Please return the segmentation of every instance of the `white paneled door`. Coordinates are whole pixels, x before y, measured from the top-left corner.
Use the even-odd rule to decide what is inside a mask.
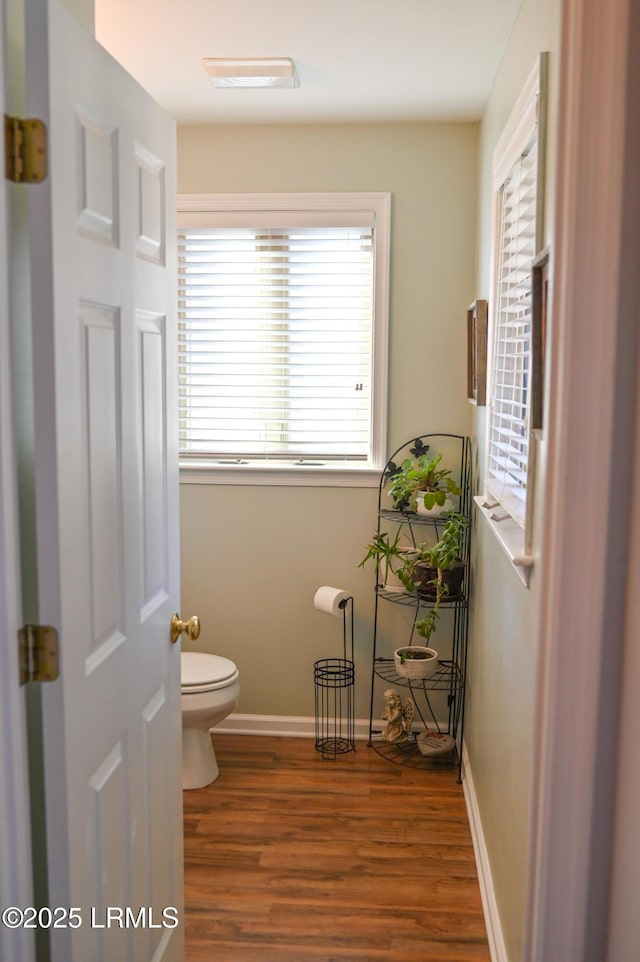
[[[170,614],[179,607],[175,337],[174,122],[54,0],[35,0],[27,6],[27,114],[45,119],[49,132],[49,175],[44,185],[29,187],[34,345],[39,620],[59,628],[61,655],[61,678],[42,687],[43,764],[46,789],[48,904],[78,910],[68,925],[49,930],[51,962],[176,962],[183,957],[179,646],[170,643]]]

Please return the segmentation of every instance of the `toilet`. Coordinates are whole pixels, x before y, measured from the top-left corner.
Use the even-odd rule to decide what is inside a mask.
[[[218,777],[219,769],[209,731],[218,724],[234,710],[239,696],[239,672],[233,661],[223,657],[206,653],[182,651],[181,656],[182,762],[182,789],[195,789],[207,786]]]

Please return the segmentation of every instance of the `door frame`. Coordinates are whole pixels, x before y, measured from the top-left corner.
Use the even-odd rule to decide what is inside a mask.
[[[637,144],[638,122],[630,110],[634,82],[626,54],[640,35],[631,0],[563,0],[557,210],[554,250],[556,266],[553,297],[552,366],[548,407],[558,415],[548,426],[549,481],[541,568],[540,671],[538,714],[539,741],[534,761],[533,806],[526,960],[555,958],[560,946],[563,962],[600,960],[608,923],[608,898],[594,901],[608,889],[614,802],[588,789],[607,774],[615,778],[616,752],[599,752],[604,735],[616,742],[626,596],[623,587],[618,609],[606,602],[605,551],[592,556],[583,550],[628,544],[627,509],[631,504],[634,448],[629,441],[629,423],[615,418],[619,410],[635,411],[636,317],[630,307],[616,311],[612,324],[600,324],[602,307],[609,318],[624,295],[633,305],[638,294],[638,277],[617,274],[620,254],[615,240],[624,224],[640,223],[640,202],[636,193],[629,195],[627,153],[616,148]],[[0,746],[13,781],[2,784],[1,805],[8,806],[12,836],[30,842],[21,816],[28,810],[28,792],[21,749],[25,741],[23,693],[10,681],[12,670],[0,674],[2,728],[12,738]],[[7,570],[7,558],[15,558],[17,543],[13,432],[6,391],[0,397],[1,486],[0,521],[0,589],[19,613],[19,577]],[[585,490],[568,489],[566,462],[591,469],[601,441],[620,466],[615,480],[584,473]],[[0,656],[11,665],[18,660],[12,642],[16,620],[9,611],[2,619]],[[583,574],[587,604],[567,605],[565,559],[573,561],[573,590]],[[615,494],[617,510],[609,517],[594,517],[593,504],[601,504]],[[6,385],[11,372],[6,350],[0,350],[0,383]],[[8,336],[7,312],[0,310],[0,339]],[[581,333],[589,317],[596,322],[587,344]],[[613,377],[606,363],[628,357]],[[602,384],[603,370],[609,370],[609,385]],[[606,656],[607,678],[599,671]],[[557,684],[564,676],[572,681],[569,686]],[[601,390],[593,391],[593,374]],[[20,865],[28,865],[22,850]]]
[[[0,199],[0,286],[2,301],[0,305],[0,610],[3,614],[0,624],[0,814],[0,907],[25,906],[33,903],[31,861],[30,795],[28,785],[25,689],[19,686],[17,636],[22,608],[18,532],[18,508],[11,391],[10,332],[6,277],[6,239],[4,202]],[[3,957],[18,962],[31,962],[34,957],[34,943],[32,933],[19,929],[11,930],[4,925],[0,927],[0,945]]]
[[[637,407],[638,306],[640,302],[640,192],[637,182],[640,122],[634,97],[640,78],[640,69],[632,54],[640,42],[640,19],[634,0],[565,0],[563,8],[555,234],[552,249],[555,264],[550,358],[552,367],[549,387],[548,470],[541,562],[538,695],[532,793],[532,825],[524,958],[529,962],[602,962],[606,957],[610,923],[610,886],[624,645],[629,632],[624,613],[633,601],[627,570],[640,439],[634,417]]]
[[[17,635],[21,623],[22,603],[18,510],[16,440],[14,410],[12,330],[11,320],[19,294],[12,283],[16,273],[11,269],[15,248],[9,249],[9,238],[15,238],[21,228],[26,229],[24,205],[20,203],[19,187],[4,180],[0,192],[0,613],[0,773],[0,907],[25,906],[33,903],[32,887],[30,805],[27,764],[27,734],[25,689],[19,685]],[[19,79],[9,73],[15,64],[8,48],[8,10],[4,0],[0,0],[0,62],[7,67],[0,71],[0,102],[5,113],[13,113],[20,88]],[[0,925],[0,948],[2,957],[20,962],[34,962],[35,942],[32,932]]]

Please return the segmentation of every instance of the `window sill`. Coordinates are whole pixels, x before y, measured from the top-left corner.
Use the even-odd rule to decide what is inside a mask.
[[[474,500],[479,510],[479,513],[493,533],[501,547],[509,559],[517,575],[525,587],[529,587],[530,574],[534,564],[534,556],[525,552],[525,537],[524,530],[505,510],[500,504],[490,502],[483,496],[475,496]]]
[[[289,463],[272,463],[267,467],[261,464],[217,464],[185,460],[180,463],[180,483],[189,484],[251,485],[258,486],[302,486],[325,487],[378,487],[382,468],[329,465],[325,467],[306,465],[293,465]]]

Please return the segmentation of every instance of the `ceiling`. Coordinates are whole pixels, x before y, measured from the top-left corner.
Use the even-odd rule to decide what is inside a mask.
[[[318,123],[460,121],[479,120],[522,0],[95,0],[96,37],[123,66],[181,123]],[[299,89],[214,89],[201,62],[206,57],[293,57],[300,79]]]

